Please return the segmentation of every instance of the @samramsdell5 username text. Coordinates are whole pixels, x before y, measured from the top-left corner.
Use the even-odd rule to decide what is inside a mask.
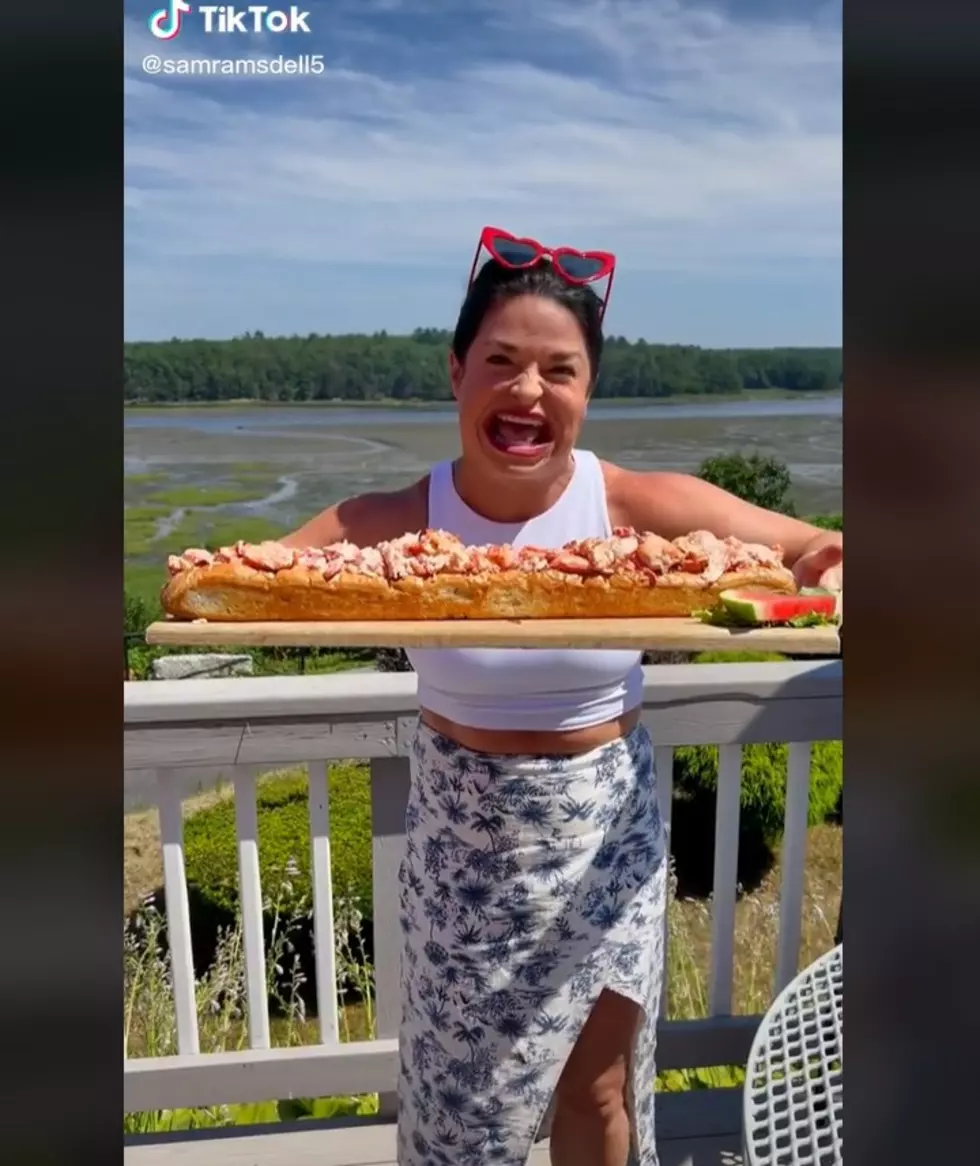
[[[173,76],[303,76],[320,75],[325,71],[323,54],[300,54],[291,56],[226,58],[202,57],[165,57],[151,53],[142,58],[142,71],[150,75]]]

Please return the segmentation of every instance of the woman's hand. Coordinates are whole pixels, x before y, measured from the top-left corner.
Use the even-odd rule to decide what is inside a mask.
[[[829,542],[821,540],[811,549],[807,549],[797,558],[792,567],[793,573],[800,587],[818,587],[837,592],[842,591],[842,543],[836,540]]]

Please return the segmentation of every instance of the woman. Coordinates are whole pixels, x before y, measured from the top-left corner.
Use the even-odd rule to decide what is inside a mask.
[[[639,721],[643,673],[636,650],[449,650],[412,651],[421,711],[414,751],[401,889],[403,1011],[400,1044],[398,1163],[403,1166],[523,1165],[553,1094],[551,1155],[554,1166],[626,1166],[631,1145],[643,1166],[656,1162],[653,1119],[654,1037],[662,977],[666,863],[650,739]],[[613,256],[552,251],[488,228],[481,240],[492,256],[471,282],[453,337],[448,370],[459,416],[462,453],[403,490],[359,496],[328,509],[286,540],[296,548],[346,539],[365,546],[426,527],[451,531],[466,543],[554,546],[628,526],[674,538],[699,530],[782,547],[800,582],[813,585],[841,571],[842,537],[746,503],[703,481],[677,473],[627,471],[576,447],[601,358],[603,301],[587,284],[612,274]]]

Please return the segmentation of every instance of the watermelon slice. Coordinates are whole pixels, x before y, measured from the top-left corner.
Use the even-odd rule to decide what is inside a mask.
[[[720,600],[725,611],[746,624],[772,624],[786,623],[807,616],[821,616],[830,619],[836,614],[837,596],[832,592],[815,589],[805,589],[797,594],[783,594],[760,588],[729,589],[721,593]]]

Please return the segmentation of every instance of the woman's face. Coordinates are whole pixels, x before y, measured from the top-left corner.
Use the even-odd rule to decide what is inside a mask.
[[[450,355],[450,370],[453,392],[458,404],[463,454],[468,461],[494,473],[544,476],[559,466],[564,467],[577,440],[585,416],[592,375],[583,332],[576,318],[562,305],[549,298],[528,294],[498,302],[488,311],[463,363]]]

